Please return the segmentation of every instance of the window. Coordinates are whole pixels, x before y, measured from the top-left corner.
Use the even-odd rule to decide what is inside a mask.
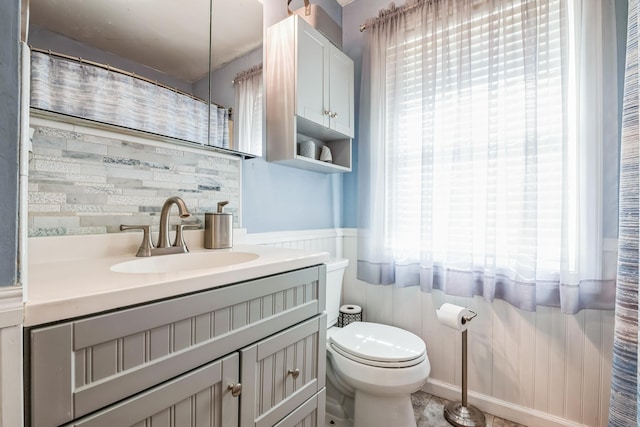
[[[403,286],[420,285],[425,289],[438,288],[457,295],[483,295],[491,300],[496,295],[524,308],[535,309],[536,304],[559,305],[560,285],[613,284],[602,280],[602,238],[599,225],[601,177],[596,169],[588,169],[601,146],[601,137],[579,140],[573,130],[589,121],[577,101],[579,91],[588,87],[575,70],[581,65],[575,62],[577,37],[567,37],[570,19],[573,3],[566,0],[442,1],[419,1],[412,7],[392,9],[369,27],[369,49],[364,79],[372,100],[360,108],[369,124],[360,137],[363,222],[359,247],[359,277],[371,283],[393,283]]]

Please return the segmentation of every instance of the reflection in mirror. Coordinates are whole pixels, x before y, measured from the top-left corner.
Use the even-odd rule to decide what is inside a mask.
[[[212,49],[211,100],[217,104],[233,106],[232,134],[229,139],[233,150],[258,156],[262,156],[262,97],[261,74],[254,71],[262,66],[263,8],[261,0],[213,0],[212,32]],[[243,76],[252,78],[250,99],[238,96],[238,90],[247,85],[237,86],[239,82],[248,80],[237,78]]]
[[[213,51],[221,58],[209,61],[210,11],[213,6],[222,16],[234,2],[215,0],[212,7],[209,0],[144,0],[133,2],[126,0],[94,1],[77,0],[30,0],[30,22],[28,42],[32,47],[32,107],[194,142],[227,148],[231,146],[226,118],[234,102],[213,106],[210,124],[208,119],[211,88],[209,76],[210,66],[241,55],[237,42],[246,27],[233,21],[233,31],[214,27],[212,37],[223,41],[213,45]],[[262,18],[260,4],[260,42],[262,37]],[[254,3],[258,0],[243,0]]]
[[[263,85],[263,80],[262,63],[259,64],[237,74],[233,81],[235,89],[235,109],[236,113],[234,139],[234,143],[239,151],[243,151],[262,154]]]

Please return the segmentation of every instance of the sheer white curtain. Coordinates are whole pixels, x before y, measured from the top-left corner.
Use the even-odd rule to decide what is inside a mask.
[[[262,155],[262,115],[263,93],[262,64],[260,64],[240,73],[234,78],[235,98],[236,102],[235,111],[234,129],[236,145],[235,149],[239,151],[250,153],[260,156]]]
[[[567,0],[422,0],[384,11],[367,25],[369,47],[363,68],[359,147],[359,192],[360,196],[358,278],[374,284],[419,285],[426,291],[437,289],[459,296],[483,295],[488,301],[498,297],[524,309],[535,310],[536,305],[562,305],[563,311],[574,313],[583,308],[609,308],[613,307],[615,266],[604,266],[602,238],[602,187],[603,93],[601,66],[591,56],[602,56],[602,31],[586,26],[603,19],[604,2],[585,1],[577,6]],[[617,130],[616,103],[612,96],[615,117],[612,132]]]

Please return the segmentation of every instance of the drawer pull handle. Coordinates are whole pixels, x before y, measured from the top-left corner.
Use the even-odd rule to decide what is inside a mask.
[[[294,380],[298,378],[300,374],[300,371],[297,367],[296,369],[290,369],[288,370],[288,374],[290,374]]]
[[[229,384],[227,388],[229,390],[230,390],[233,397],[238,397],[241,393],[242,389],[242,385],[239,383],[235,384]]]

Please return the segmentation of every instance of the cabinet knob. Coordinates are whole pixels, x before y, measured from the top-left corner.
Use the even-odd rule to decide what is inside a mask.
[[[332,112],[328,110],[324,110],[323,113],[324,115],[328,115],[331,116]]]
[[[294,380],[298,378],[300,374],[300,371],[297,367],[296,369],[290,369],[288,370],[288,374],[290,374]]]
[[[227,388],[227,390],[230,390],[233,397],[237,397],[241,394],[242,390],[242,385],[239,383],[235,384],[229,384]]]
[[[336,112],[331,112],[330,117],[332,118],[336,118],[338,115],[338,113]]]

